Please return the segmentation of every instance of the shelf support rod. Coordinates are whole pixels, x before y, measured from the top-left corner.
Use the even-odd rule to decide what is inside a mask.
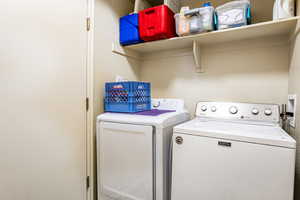
[[[202,65],[201,64],[201,52],[200,47],[201,49],[199,42],[195,41],[193,41],[193,52],[196,69],[196,72],[199,73],[204,73],[204,70]]]
[[[300,33],[300,20],[298,20],[295,26],[295,28],[291,34],[290,34],[289,38],[289,42],[294,41]]]
[[[112,44],[112,52],[119,55],[129,58],[136,60],[141,60],[140,57],[141,56],[137,53],[131,52],[130,53],[125,51],[120,45],[113,43]]]

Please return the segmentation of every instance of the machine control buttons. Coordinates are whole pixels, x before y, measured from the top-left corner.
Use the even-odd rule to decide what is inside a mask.
[[[201,109],[203,112],[207,111],[207,106],[203,105],[202,107],[201,105]]]
[[[255,107],[252,111],[253,116],[254,115],[258,115],[259,114],[259,110],[256,108]]]
[[[266,116],[268,116],[272,115],[272,110],[270,109],[266,109],[264,113],[265,113]]]
[[[229,112],[232,114],[237,114],[238,112],[238,108],[236,106],[232,106],[229,108]]]
[[[214,107],[211,107],[211,111],[214,112],[218,111],[217,110],[216,106],[212,106]]]

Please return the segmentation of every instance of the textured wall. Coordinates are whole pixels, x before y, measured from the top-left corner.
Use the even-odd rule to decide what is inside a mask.
[[[188,52],[182,53],[174,52],[150,56],[142,63],[140,75],[141,80],[152,82],[152,89],[154,97],[166,97],[183,98],[190,112],[194,113],[196,103],[201,100],[218,101],[233,101],[267,103],[274,103],[281,104],[286,102],[288,86],[289,45],[281,42],[280,38],[265,38],[261,40],[242,42],[236,42],[233,44],[222,44],[203,48],[201,57],[205,72],[202,74],[195,73],[195,66],[192,54]]]

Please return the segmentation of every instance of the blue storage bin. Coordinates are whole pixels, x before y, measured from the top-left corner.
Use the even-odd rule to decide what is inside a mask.
[[[105,103],[104,107],[106,112],[115,112],[130,113],[143,111],[147,110],[151,110],[151,87],[150,83],[140,82],[114,82],[110,83],[105,83]]]
[[[123,45],[127,45],[134,44],[142,42],[141,38],[140,40],[139,29],[138,14],[132,14],[120,18],[120,44]]]

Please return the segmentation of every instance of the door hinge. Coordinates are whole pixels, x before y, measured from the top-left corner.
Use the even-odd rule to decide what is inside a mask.
[[[86,188],[89,189],[90,187],[90,176],[87,176],[86,179]]]
[[[86,27],[87,31],[90,31],[91,25],[91,21],[89,16],[86,20]]]
[[[86,98],[86,111],[90,110],[89,109],[89,98]]]

